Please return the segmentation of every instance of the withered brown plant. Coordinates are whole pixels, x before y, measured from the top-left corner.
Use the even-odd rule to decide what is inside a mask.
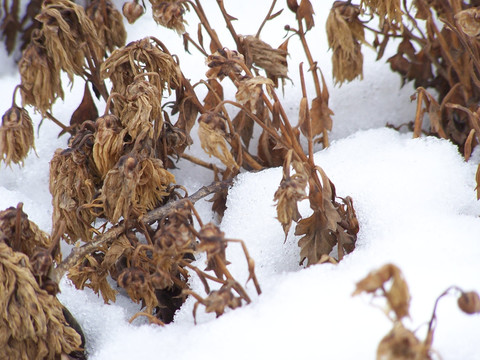
[[[460,310],[467,314],[473,314],[480,313],[480,298],[477,292],[473,291],[466,292],[455,286],[450,287],[437,297],[432,314],[425,339],[421,341],[414,332],[406,328],[402,321],[409,316],[410,296],[408,285],[400,269],[395,264],[387,264],[371,272],[356,284],[356,288],[352,295],[353,296],[363,293],[385,298],[386,302],[385,312],[393,323],[393,328],[380,342],[377,349],[377,359],[420,360],[429,360],[433,358],[434,352],[432,346],[437,320],[436,311],[439,300],[449,294],[454,293],[459,296],[457,302]]]
[[[185,11],[188,11],[188,3],[183,1],[179,1],[171,0],[167,1],[155,0],[150,0],[152,7],[152,14],[154,19],[158,24],[167,28],[175,30],[177,33],[182,34],[185,32],[185,26],[186,21],[183,17]]]
[[[62,306],[56,298],[40,288],[32,272],[29,258],[22,253],[13,251],[6,243],[0,241],[0,291],[2,295],[0,299],[0,357],[6,359],[53,359],[66,356],[81,349],[82,340],[80,335],[72,328],[66,322]]]

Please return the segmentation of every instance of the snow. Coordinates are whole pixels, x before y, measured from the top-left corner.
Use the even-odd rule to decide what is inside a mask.
[[[356,250],[337,265],[299,266],[299,249],[292,229],[286,240],[281,225],[277,222],[273,196],[283,175],[280,168],[239,175],[229,192],[228,205],[221,227],[228,238],[244,240],[256,264],[256,271],[263,293],[257,297],[252,283],[245,284],[253,303],[217,318],[199,308],[195,326],[192,314],[194,300],[189,298],[176,315],[174,323],[162,328],[137,320],[131,325],[127,321],[140,307],[121,294],[116,303],[107,305],[89,290],[78,291],[66,279],[62,279],[60,299],[78,320],[87,337],[87,349],[91,360],[130,359],[201,359],[226,357],[230,359],[286,359],[309,358],[341,359],[373,359],[379,342],[393,326],[377,305],[384,305],[381,301],[372,302],[370,296],[351,296],[357,282],[372,270],[388,262],[398,265],[403,271],[412,295],[409,319],[405,323],[420,339],[424,338],[435,300],[445,289],[454,284],[466,290],[480,291],[480,241],[480,204],[476,201],[474,174],[480,158],[478,150],[467,163],[450,142],[429,137],[412,139],[412,133],[400,133],[384,127],[386,123],[398,125],[412,121],[416,106],[408,101],[413,89],[409,83],[401,89],[399,77],[391,73],[384,61],[374,62],[375,54],[365,49],[364,80],[334,88],[331,77],[331,65],[323,25],[332,1],[315,2],[317,28],[309,36],[309,42],[326,78],[331,97],[330,104],[335,113],[331,147],[315,154],[315,162],[323,168],[336,187],[338,196],[352,196],[360,225]],[[66,137],[56,138],[60,128],[45,119],[36,138],[37,157],[32,151],[23,168],[0,166],[0,210],[22,201],[28,216],[46,231],[51,231],[51,197],[48,190],[48,164],[56,148],[66,146]],[[444,359],[478,359],[480,352],[480,317],[466,315],[459,310],[452,296],[440,300],[437,313],[438,323],[433,346]],[[180,39],[172,32],[158,27],[147,12],[135,25],[126,25],[130,42],[151,34],[162,39],[172,53],[179,53],[183,72],[194,82],[203,77],[206,68],[200,56],[184,56]],[[238,33],[255,33],[270,3],[247,0],[240,2],[226,2],[227,11],[238,18]],[[299,98],[297,64],[303,51],[293,37],[290,41],[290,76],[294,84],[286,85],[284,104],[291,118],[296,118]],[[212,180],[210,173],[181,161],[175,174],[178,182],[193,191]],[[6,64],[0,72],[4,96],[0,98],[0,112],[6,111],[11,105],[11,92],[20,79],[3,54]],[[230,271],[243,285],[247,279],[246,262],[239,244],[231,243],[227,250]],[[55,105],[54,113],[66,123],[82,97],[83,85],[77,80],[72,89],[72,95]],[[267,24],[262,33],[265,40],[275,46],[283,42],[281,28]],[[215,218],[206,202],[199,202],[197,207],[205,223]],[[287,10],[275,21],[280,24],[294,24],[294,16]],[[212,23],[223,39],[228,39],[223,20]],[[202,294],[202,284],[192,276],[191,287]],[[189,14],[190,34],[196,34],[196,19]],[[301,202],[299,211],[306,217],[309,213],[308,202]],[[204,6],[208,13],[216,14],[216,5],[213,1]],[[200,147],[197,142],[190,150],[198,156]],[[199,258],[196,263],[202,268],[205,258]],[[40,119],[30,111],[36,125]],[[254,5],[257,11],[248,11]]]

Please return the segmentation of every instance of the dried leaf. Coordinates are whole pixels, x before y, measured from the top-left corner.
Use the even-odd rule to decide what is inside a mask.
[[[387,301],[387,310],[395,313],[397,319],[400,320],[404,317],[409,315],[410,294],[409,293],[408,286],[399,268],[392,264],[387,264],[376,270],[371,272],[363,279],[356,284],[356,289],[352,295],[356,295],[363,292],[374,293],[378,290],[381,290]],[[389,290],[385,287],[386,283],[390,280],[392,280]]]
[[[208,92],[204,100],[204,107],[205,111],[209,111],[212,110],[224,99],[223,88],[219,82],[215,79],[214,78],[212,79],[208,79],[208,81],[209,87]]]
[[[480,9],[476,7],[471,7],[473,8],[466,9],[456,13],[454,17],[460,29],[467,35],[471,37],[477,37],[480,33],[480,20],[479,22],[480,14]]]
[[[395,322],[393,329],[382,339],[377,348],[377,360],[389,359],[390,360],[430,360],[429,349],[427,345],[419,340],[418,339],[413,332],[405,328],[401,322]]]
[[[268,94],[271,95],[272,93],[274,84],[272,80],[260,76],[256,76],[256,77],[243,80],[239,83],[238,89],[235,95],[236,99],[240,104],[244,105],[248,105],[247,108],[249,108],[252,113],[256,113],[257,103],[263,94],[262,85],[265,85]]]
[[[314,11],[310,1],[308,0],[301,0],[299,7],[296,10],[296,16],[299,21],[304,20],[306,25],[306,29],[309,30],[314,26],[314,21],[313,17]]]
[[[87,120],[94,121],[98,116],[98,111],[91,95],[87,81],[85,85],[84,93],[82,101],[79,106],[74,112],[71,117],[70,122],[70,126],[74,128],[78,128],[82,125],[84,121],[89,121]]]
[[[244,63],[244,59],[243,55],[234,50],[230,50],[225,48],[218,50],[207,58],[206,61],[207,66],[210,68],[205,75],[210,79],[214,78],[218,78],[220,81],[231,73],[236,74],[240,74],[243,70],[241,63]]]
[[[398,25],[402,27],[402,17],[403,13],[401,9],[401,0],[362,0],[361,3],[362,8],[367,8],[373,13],[377,14],[380,20],[379,28],[383,28],[385,22],[390,26]]]
[[[235,117],[232,122],[234,126],[235,130],[240,136],[247,149],[248,149],[251,140],[253,135],[254,124],[254,120],[249,116],[242,110],[240,110]]]

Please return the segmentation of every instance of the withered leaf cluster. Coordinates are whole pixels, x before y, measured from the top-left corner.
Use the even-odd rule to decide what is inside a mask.
[[[436,323],[436,310],[439,300],[444,296],[453,291],[460,294],[457,301],[460,310],[467,314],[473,314],[480,313],[480,298],[477,292],[473,291],[466,292],[455,286],[450,287],[439,296],[436,300],[432,316],[429,323],[426,337],[423,341],[419,340],[416,334],[407,328],[402,322],[404,318],[409,316],[410,296],[408,285],[400,269],[395,264],[387,264],[371,272],[363,279],[358,282],[352,296],[362,293],[366,293],[385,298],[386,302],[386,306],[385,311],[387,315],[394,314],[390,319],[393,323],[393,328],[380,342],[377,349],[377,359],[414,360],[428,360],[433,358],[434,351],[432,350],[432,346]]]
[[[53,260],[58,239],[52,239],[35,225],[22,210],[22,204],[18,204],[17,208],[12,207],[0,212],[0,313],[0,357],[7,359],[55,359],[66,356],[77,359],[84,359],[83,351],[84,341],[82,331],[75,325],[70,325],[66,317],[69,312],[62,305],[55,296],[58,291],[58,285],[48,278],[49,272],[52,268]]]

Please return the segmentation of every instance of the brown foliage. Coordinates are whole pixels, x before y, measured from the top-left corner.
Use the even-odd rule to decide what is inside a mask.
[[[158,24],[167,28],[175,30],[177,33],[181,34],[185,32],[185,27],[184,25],[186,22],[183,17],[184,14],[188,7],[187,3],[180,1],[172,1],[150,0],[152,6],[153,18]]]

